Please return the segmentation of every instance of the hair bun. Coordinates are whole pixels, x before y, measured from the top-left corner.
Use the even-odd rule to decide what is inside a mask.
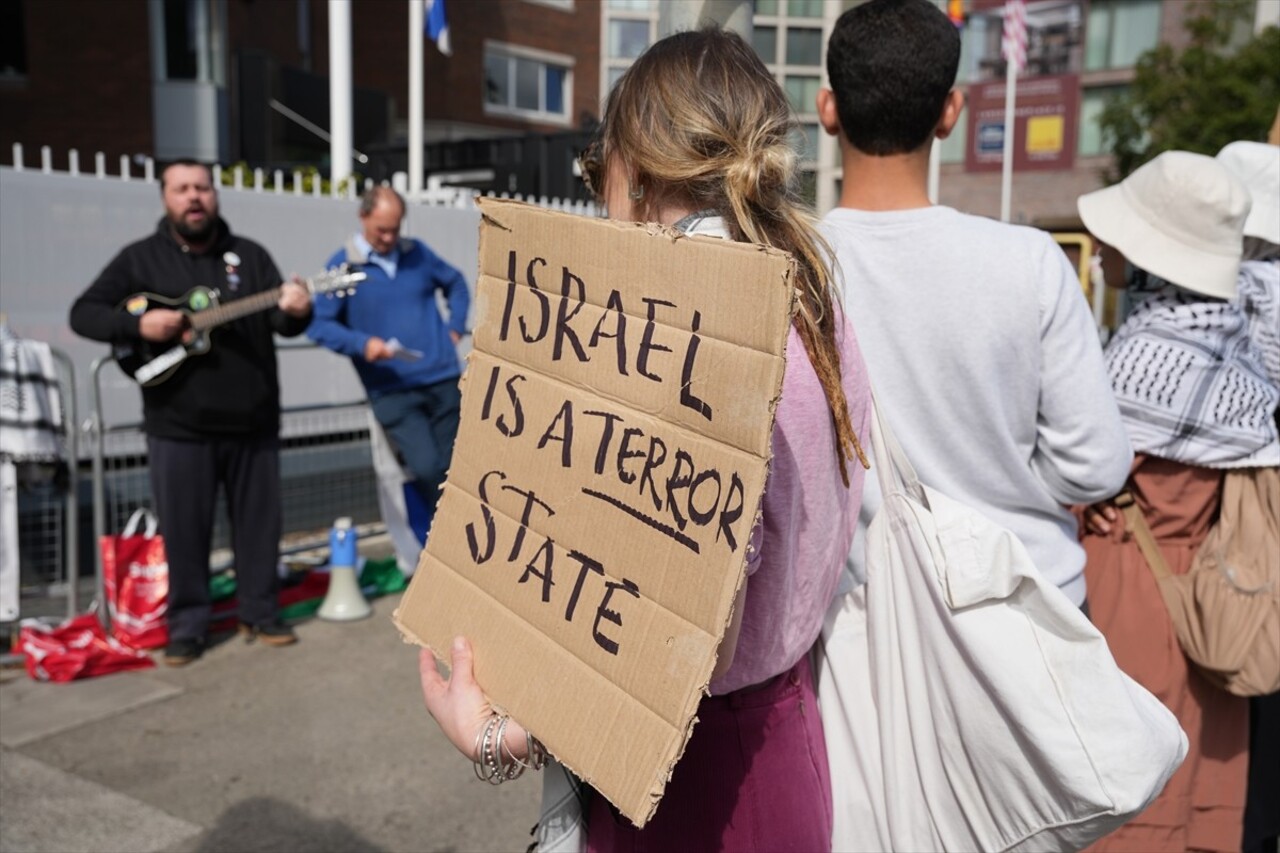
[[[795,167],[795,153],[791,147],[783,142],[749,147],[727,165],[725,173],[727,188],[746,202],[759,205],[770,206],[777,198],[779,193],[786,190],[787,178]]]

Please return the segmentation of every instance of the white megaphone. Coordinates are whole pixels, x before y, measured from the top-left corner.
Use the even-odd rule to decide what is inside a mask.
[[[332,621],[351,621],[361,619],[371,615],[372,609],[363,596],[359,584],[356,567],[357,561],[356,532],[349,517],[341,517],[336,520],[330,534],[330,578],[327,594],[317,614],[321,619]]]

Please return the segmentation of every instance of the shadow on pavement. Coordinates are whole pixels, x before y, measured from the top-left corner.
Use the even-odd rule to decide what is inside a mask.
[[[385,853],[385,848],[375,845],[338,820],[319,820],[289,803],[272,798],[257,797],[236,803],[219,817],[216,824],[183,849],[192,853],[222,853],[226,851],[290,853],[294,851],[322,851],[336,853]]]

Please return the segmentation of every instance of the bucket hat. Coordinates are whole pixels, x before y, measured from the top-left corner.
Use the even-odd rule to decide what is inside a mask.
[[[1258,238],[1274,244],[1280,244],[1280,146],[1250,141],[1236,141],[1225,146],[1216,157],[1248,190],[1252,198],[1252,207],[1244,226],[1244,235]]]
[[[1229,171],[1212,157],[1181,151],[1167,151],[1140,167],[1120,183],[1079,197],[1078,210],[1085,227],[1101,240],[1121,251],[1132,264],[1181,287],[1210,297],[1230,299],[1236,295],[1237,277],[1242,254],[1243,226],[1251,205],[1248,191]]]

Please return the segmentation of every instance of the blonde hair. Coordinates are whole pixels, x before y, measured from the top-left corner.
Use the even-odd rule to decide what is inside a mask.
[[[711,28],[674,34],[652,45],[621,77],[607,99],[600,135],[603,163],[618,158],[643,189],[639,212],[649,214],[669,203],[691,205],[693,210],[713,209],[723,217],[734,240],[772,246],[792,253],[798,264],[801,307],[794,323],[825,393],[836,434],[838,460],[843,481],[848,486],[847,460],[855,457],[869,467],[851,422],[841,380],[840,355],[836,341],[835,288],[825,260],[833,256],[797,191],[797,156],[789,140],[796,124],[784,93],[753,50],[735,33]]]

